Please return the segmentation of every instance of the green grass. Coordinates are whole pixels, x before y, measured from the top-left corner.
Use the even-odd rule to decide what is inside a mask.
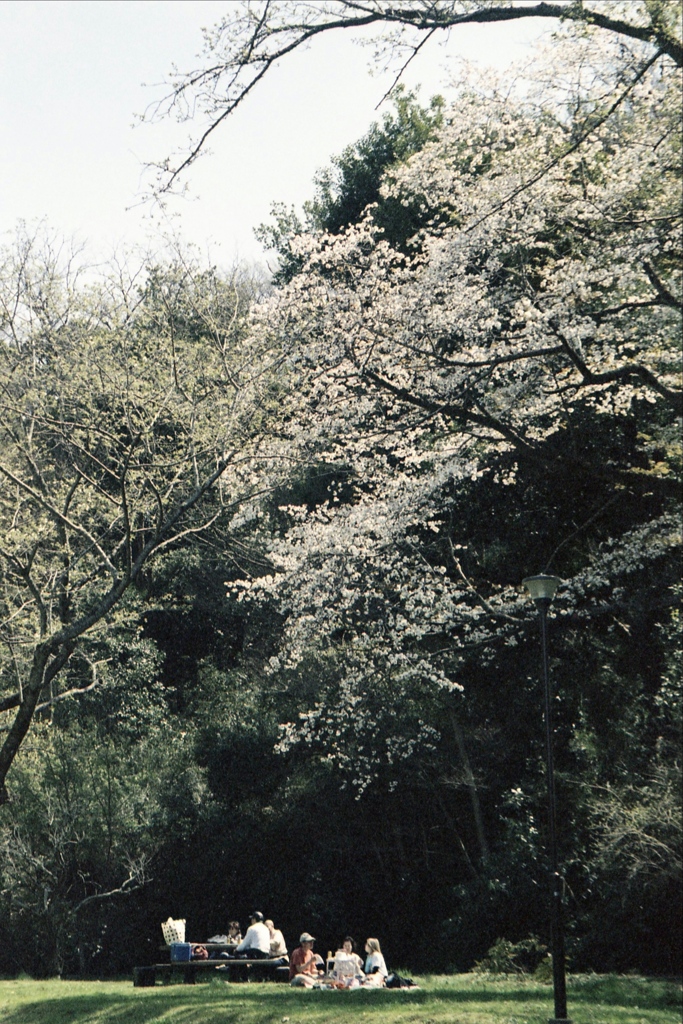
[[[529,980],[491,978],[471,975],[420,977],[420,990],[330,992],[298,990],[275,984],[230,984],[214,981],[190,986],[179,984],[135,989],[131,982],[34,981],[27,979],[0,982],[0,1024],[351,1024],[546,1024],[553,1012],[552,987]],[[637,977],[582,976],[569,979],[568,994],[569,1013],[575,1024],[681,1024],[681,984]]]

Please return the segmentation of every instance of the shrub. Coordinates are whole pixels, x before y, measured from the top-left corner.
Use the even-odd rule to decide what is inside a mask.
[[[498,939],[494,945],[488,950],[486,957],[476,963],[473,969],[475,973],[498,974],[512,974],[523,975],[538,972],[538,980],[545,980],[546,963],[552,963],[548,951],[548,947],[535,936],[531,935],[526,939],[516,943],[503,938]]]

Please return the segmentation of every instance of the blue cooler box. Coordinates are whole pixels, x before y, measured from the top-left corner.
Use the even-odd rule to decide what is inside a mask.
[[[191,960],[192,947],[190,943],[180,942],[175,942],[170,944],[170,957],[172,962],[182,962]]]

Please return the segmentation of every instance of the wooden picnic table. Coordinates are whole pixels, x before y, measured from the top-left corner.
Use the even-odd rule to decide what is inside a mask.
[[[243,981],[258,980],[289,981],[289,968],[281,964],[282,957],[276,957],[269,959],[246,959],[240,958],[230,959],[218,957],[214,959],[201,959],[185,961],[170,961],[133,968],[133,983],[135,987],[150,987],[155,985],[157,978],[169,978],[176,973],[182,975],[185,984],[194,984],[197,977],[213,972],[227,980]],[[210,952],[228,952],[236,948],[235,944],[191,942],[191,946],[203,946]],[[160,948],[170,953],[170,945],[162,945]]]
[[[196,942],[190,942],[190,946],[202,946],[210,952],[213,951],[221,951],[230,952],[237,948],[237,943]],[[168,951],[170,956],[171,944],[161,944],[159,948],[166,951]]]

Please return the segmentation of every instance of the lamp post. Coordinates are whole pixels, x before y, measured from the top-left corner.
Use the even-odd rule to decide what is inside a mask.
[[[562,913],[562,880],[558,871],[556,832],[556,808],[553,749],[552,705],[547,652],[547,611],[561,580],[555,576],[540,575],[525,578],[523,582],[536,606],[540,616],[545,709],[548,802],[549,806],[549,850],[551,866],[552,900],[551,941],[555,1016],[549,1020],[549,1024],[572,1024],[567,1015],[564,937]]]

